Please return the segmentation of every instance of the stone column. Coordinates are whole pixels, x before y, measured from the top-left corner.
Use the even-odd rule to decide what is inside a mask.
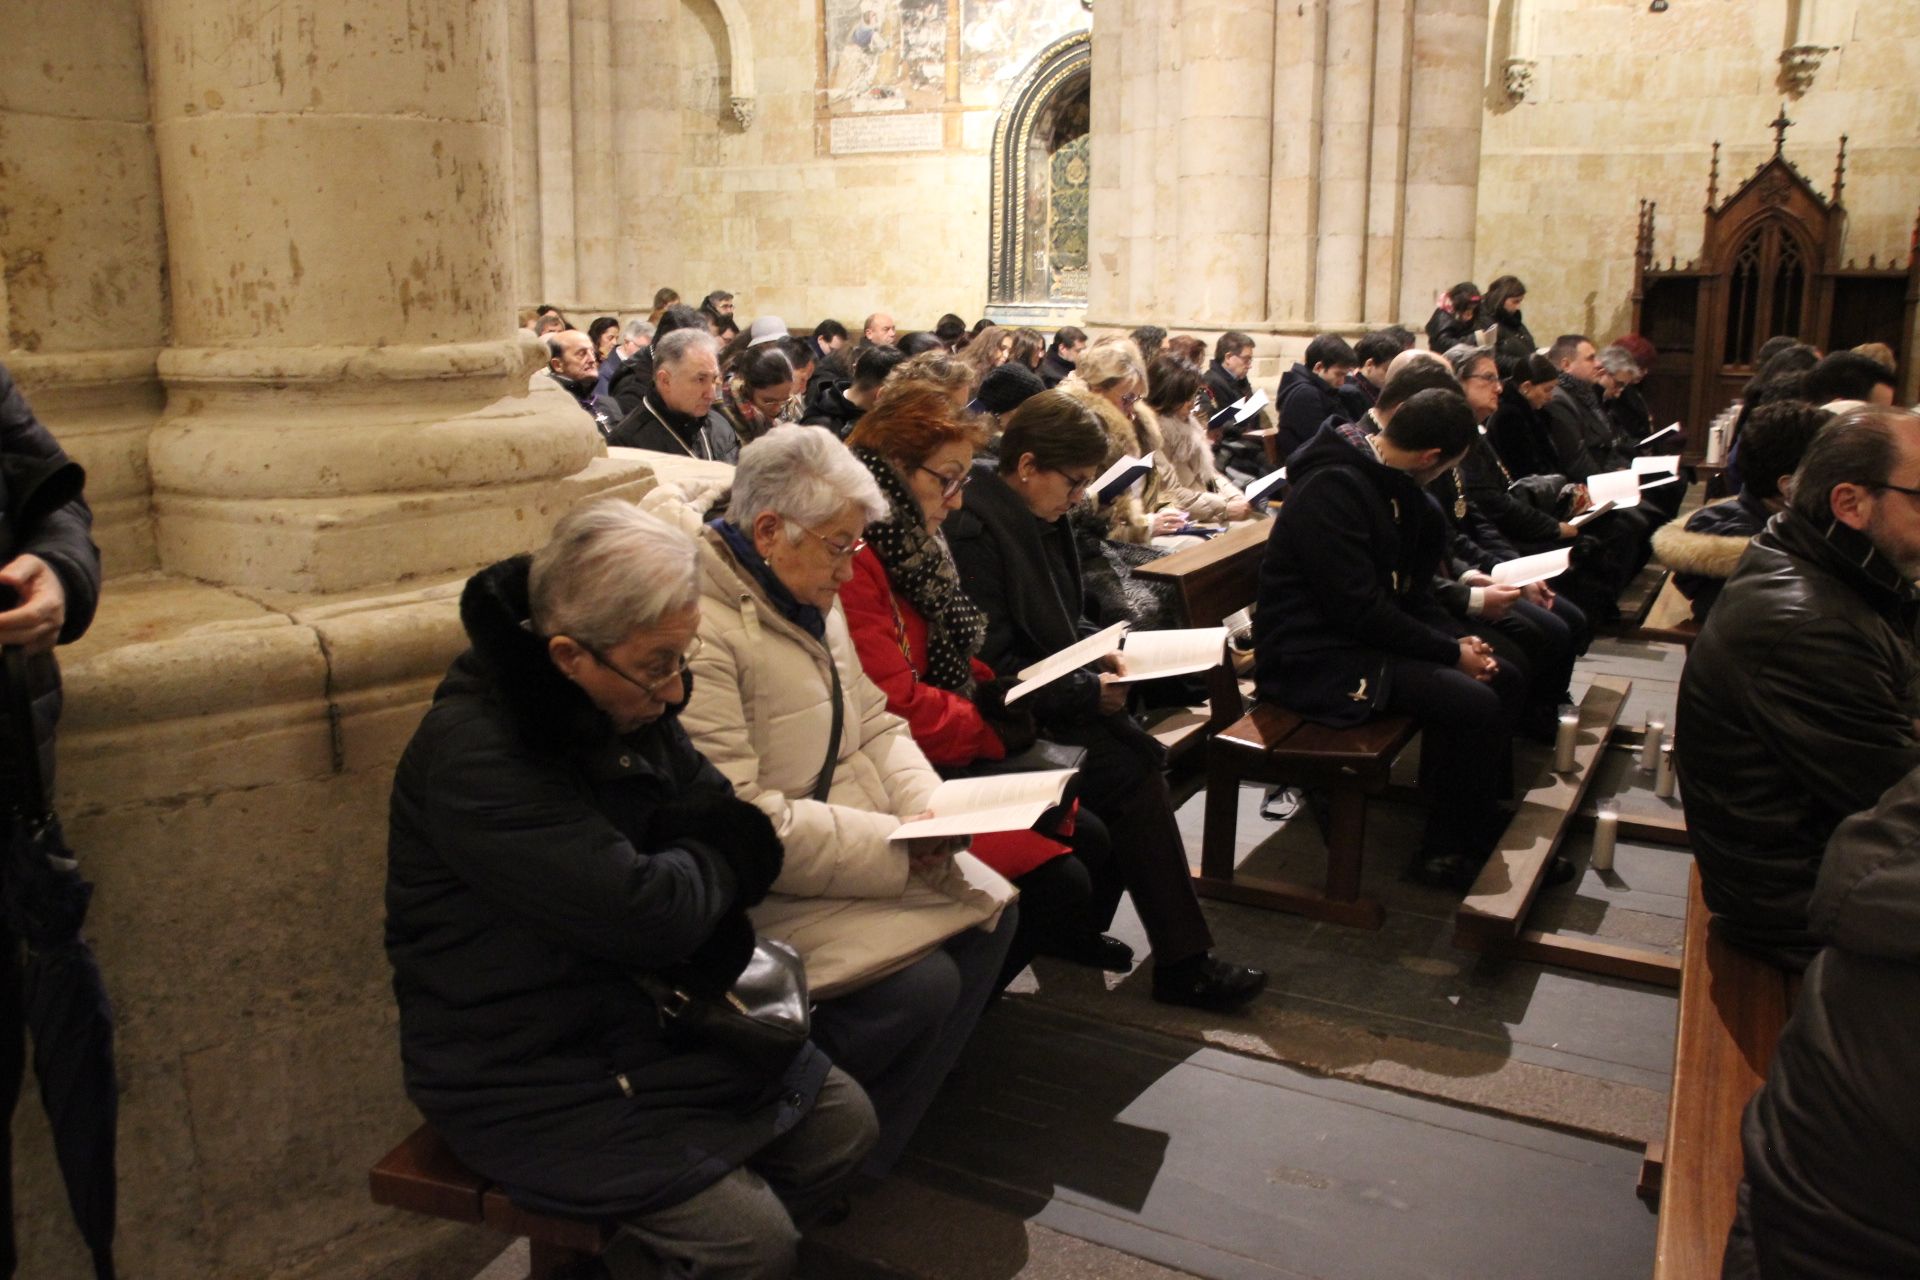
[[[222,0],[150,0],[148,49],[170,268],[173,347],[159,357],[169,408],[149,447],[160,558],[165,569],[214,582],[306,592],[333,592],[468,566],[530,546],[576,489],[560,482],[587,468],[600,447],[590,419],[550,384],[524,395],[539,353],[514,336],[504,1],[420,0],[403,7],[372,0],[300,0],[263,10]]]
[[[134,0],[108,0],[84,11],[29,4],[0,5],[0,200],[0,356],[41,418],[88,473],[87,491],[106,573],[115,575],[154,568],[155,555],[148,503],[147,438],[162,405],[154,358],[166,339],[164,261],[158,169],[153,154],[137,7]]]
[[[1317,182],[1320,160],[1323,60],[1327,19],[1324,5],[1282,6],[1276,10],[1271,54],[1274,61],[1271,162],[1266,271],[1266,313],[1275,324],[1300,326],[1312,316],[1315,303],[1315,270],[1319,204]]]
[[[643,312],[650,306],[654,291],[678,276],[675,249],[677,234],[675,197],[679,189],[680,105],[674,21],[677,6],[654,0],[620,0],[613,18],[613,109],[611,170],[615,185],[617,219],[613,302]]]
[[[595,311],[614,305],[617,286],[615,274],[615,238],[619,234],[613,139],[614,101],[612,35],[614,0],[572,0],[572,158],[576,284],[571,301]],[[584,327],[590,316],[575,321]]]
[[[1329,0],[1327,7],[1318,184],[1315,307],[1314,321],[1322,327],[1350,326],[1360,322],[1363,313],[1371,165],[1375,30],[1379,0]]]
[[[542,288],[547,291],[538,302],[569,306],[578,296],[578,274],[575,246],[574,169],[568,158],[574,155],[574,120],[572,30],[569,0],[535,0],[532,6],[534,65],[534,111],[541,235]]]
[[[1400,315],[1410,321],[1430,313],[1435,292],[1473,276],[1486,56],[1489,20],[1484,0],[1416,0],[1414,25],[1412,94],[1407,142],[1403,267],[1398,291]]]
[[[1177,170],[1176,236],[1172,256],[1177,265],[1181,316],[1207,327],[1243,326],[1264,318],[1266,310],[1265,272],[1254,268],[1266,257],[1272,126],[1274,7],[1259,0],[1184,0],[1176,35],[1179,53],[1177,100],[1181,109],[1174,132]]]

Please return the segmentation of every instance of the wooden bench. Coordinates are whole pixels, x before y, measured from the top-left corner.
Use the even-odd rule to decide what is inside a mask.
[[[1654,1158],[1661,1163],[1655,1280],[1692,1280],[1718,1277],[1744,1166],[1740,1127],[1745,1106],[1766,1076],[1777,1040],[1791,1011],[1798,980],[1764,960],[1730,946],[1709,929],[1710,915],[1703,898],[1697,868],[1690,873],[1671,1098],[1663,1149]]]
[[[1669,574],[1640,624],[1626,634],[1629,638],[1678,643],[1689,648],[1699,633],[1699,625],[1692,616],[1692,604],[1678,589],[1673,577]]]
[[[1643,626],[1666,585],[1671,572],[1659,564],[1649,563],[1623,588],[1618,601],[1620,615],[1618,620],[1610,629],[1614,635],[1631,635]]]
[[[529,1240],[531,1263],[527,1280],[549,1280],[567,1267],[600,1256],[617,1230],[608,1223],[533,1213],[514,1206],[502,1190],[462,1165],[427,1125],[422,1125],[372,1167],[368,1179],[374,1203],[443,1219],[483,1226]]]

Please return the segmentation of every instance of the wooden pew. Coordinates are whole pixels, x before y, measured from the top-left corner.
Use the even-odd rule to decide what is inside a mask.
[[[1703,1280],[1720,1275],[1725,1242],[1735,1214],[1737,1189],[1744,1172],[1739,1128],[1745,1107],[1765,1076],[1798,987],[1793,977],[1759,958],[1732,947],[1713,934],[1697,868],[1690,875],[1671,1099],[1663,1147],[1655,1267],[1655,1280]]]
[[[1626,634],[1630,638],[1678,643],[1689,648],[1698,634],[1699,624],[1693,619],[1691,602],[1678,590],[1673,577],[1669,574],[1641,623]]]
[[[614,1237],[615,1224],[534,1213],[515,1207],[502,1191],[461,1164],[427,1125],[422,1125],[372,1167],[368,1178],[373,1202],[447,1220],[477,1224],[529,1240],[531,1261],[527,1280],[549,1280],[563,1269],[599,1256]]]

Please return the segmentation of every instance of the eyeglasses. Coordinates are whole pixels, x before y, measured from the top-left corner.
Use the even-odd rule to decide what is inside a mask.
[[[944,500],[957,496],[971,483],[972,475],[970,470],[964,471],[957,476],[949,476],[922,465],[915,469],[942,481],[941,495]]]
[[[1483,371],[1482,372],[1465,375],[1464,380],[1474,380],[1499,383],[1500,378],[1497,372]]]
[[[1871,486],[1876,489],[1898,492],[1913,497],[1920,497],[1920,489],[1895,485],[1888,483],[1884,483]]]
[[[1073,497],[1084,493],[1095,478],[1092,474],[1077,477],[1071,473],[1059,468],[1050,467],[1046,469],[1059,475],[1069,483],[1068,497]]]
[[[843,546],[812,530],[801,526],[802,530],[825,546],[835,561],[848,561],[856,555],[868,545],[864,539],[855,538],[850,544]]]
[[[696,635],[686,651],[672,659],[673,667],[668,671],[650,671],[637,678],[614,663],[601,651],[580,641],[575,641],[600,665],[647,694],[650,699],[661,701],[660,690],[675,681],[681,680],[703,647],[703,639]]]

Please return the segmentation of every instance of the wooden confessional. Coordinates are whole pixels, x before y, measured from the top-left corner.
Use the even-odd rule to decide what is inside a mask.
[[[1655,204],[1641,201],[1632,305],[1634,330],[1649,339],[1658,351],[1658,365],[1642,387],[1656,422],[1681,421],[1686,431],[1686,457],[1696,461],[1705,451],[1707,426],[1753,376],[1756,350],[1773,334],[1790,334],[1827,352],[1876,341],[1891,345],[1901,362],[1899,403],[1915,400],[1914,339],[1916,304],[1920,299],[1920,222],[1916,226],[1905,264],[1881,264],[1872,256],[1864,266],[1844,257],[1847,215],[1843,203],[1847,138],[1841,137],[1831,198],[1822,196],[1783,154],[1785,131],[1792,124],[1783,114],[1774,122],[1775,152],[1723,203],[1718,203],[1720,142],[1713,145],[1702,249],[1694,261],[1661,265],[1652,256]]]

